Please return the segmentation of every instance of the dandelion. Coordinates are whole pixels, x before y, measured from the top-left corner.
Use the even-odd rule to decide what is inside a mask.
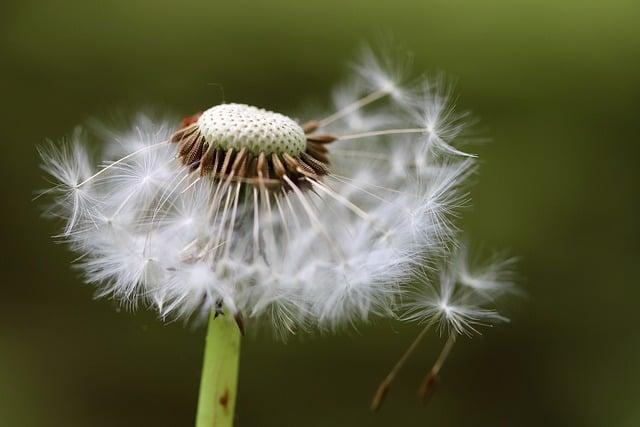
[[[457,210],[468,202],[463,184],[475,169],[475,157],[460,150],[457,144],[465,132],[465,113],[456,113],[443,79],[409,84],[403,73],[406,66],[388,66],[368,51],[354,69],[355,77],[334,94],[336,109],[326,116],[302,122],[279,113],[240,103],[220,104],[175,123],[139,116],[131,131],[122,133],[101,127],[105,161],[97,168],[92,167],[83,133],[75,133],[70,144],[42,149],[43,169],[54,179],[52,213],[66,222],[59,237],[79,255],[76,264],[88,283],[95,285],[99,296],[111,297],[130,308],[142,305],[155,308],[162,319],[210,319],[197,419],[198,426],[232,424],[241,336],[247,326],[269,323],[281,335],[312,329],[332,329],[380,316],[436,323],[456,334],[472,332],[481,323],[504,319],[492,310],[479,308],[469,295],[481,294],[483,303],[493,301],[502,280],[499,267],[488,267],[478,276],[461,267],[462,261],[442,270],[440,286],[436,292],[425,280],[418,280],[424,290],[416,296],[410,291],[425,268],[447,258],[459,234],[454,222]],[[465,286],[464,296],[458,296],[458,282]]]

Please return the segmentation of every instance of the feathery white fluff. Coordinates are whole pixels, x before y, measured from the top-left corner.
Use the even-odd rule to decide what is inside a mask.
[[[178,160],[175,144],[168,142],[177,125],[140,115],[130,131],[118,132],[101,127],[106,161],[100,168],[92,168],[81,133],[75,135],[71,144],[42,149],[43,169],[55,180],[53,212],[66,221],[62,235],[80,256],[77,265],[89,283],[96,284],[99,295],[112,296],[132,307],[140,303],[155,306],[163,318],[196,318],[221,309],[253,318],[269,318],[284,332],[312,326],[332,328],[376,316],[399,316],[409,306],[408,320],[421,320],[437,317],[442,324],[460,333],[472,332],[477,324],[504,319],[482,305],[493,299],[505,281],[500,262],[472,274],[462,254],[441,271],[439,287],[423,284],[425,291],[407,305],[398,303],[412,297],[412,283],[422,277],[423,266],[434,266],[456,243],[455,214],[468,201],[463,185],[475,168],[474,159],[457,148],[456,141],[466,127],[465,115],[454,112],[449,87],[440,80],[426,82],[419,91],[403,86],[406,62],[391,64],[367,50],[355,68],[356,77],[334,95],[337,110],[319,122],[321,131],[331,132],[338,140],[329,147],[330,168],[322,180],[308,179],[304,186],[287,184],[275,190],[210,176],[199,176]]]
[[[478,327],[491,325],[509,320],[490,307],[497,297],[512,286],[511,280],[513,259],[500,260],[496,258],[482,266],[471,267],[468,262],[467,246],[460,246],[453,254],[449,263],[440,267],[435,284],[428,271],[422,271],[418,276],[419,289],[410,301],[405,304],[404,320],[437,324],[440,330],[449,334],[470,335],[474,333],[480,333]]]

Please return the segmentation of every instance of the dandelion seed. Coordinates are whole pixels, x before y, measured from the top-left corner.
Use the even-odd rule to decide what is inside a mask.
[[[430,398],[439,380],[439,373],[448,357],[458,336],[463,335],[469,336],[479,333],[479,327],[509,321],[496,311],[486,306],[494,302],[500,290],[506,289],[512,283],[504,281],[511,276],[509,269],[513,262],[512,260],[500,261],[494,260],[478,270],[477,274],[471,273],[466,246],[462,246],[453,254],[451,264],[441,267],[439,271],[439,281],[435,285],[431,283],[429,273],[423,270],[418,276],[419,290],[405,306],[404,320],[421,322],[427,324],[380,385],[372,401],[372,410],[378,410],[389,388],[402,367],[432,326],[437,326],[441,333],[448,335],[445,344],[434,364],[420,385],[419,392],[420,399],[424,404]]]

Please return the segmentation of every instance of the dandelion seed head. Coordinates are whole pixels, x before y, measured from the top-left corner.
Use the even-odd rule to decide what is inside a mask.
[[[493,302],[505,278],[500,262],[484,268],[469,267],[462,254],[440,268],[437,263],[448,256],[448,248],[458,247],[456,217],[467,200],[463,185],[475,169],[475,160],[455,148],[466,117],[456,113],[440,82],[424,83],[426,91],[404,86],[406,64],[381,59],[368,50],[345,86],[334,95],[338,109],[303,123],[281,114],[246,104],[220,104],[179,121],[138,116],[130,129],[99,128],[104,162],[94,167],[81,134],[75,135],[71,144],[41,149],[45,172],[54,180],[52,214],[65,220],[61,236],[78,255],[77,267],[100,296],[112,296],[131,308],[142,305],[155,308],[163,319],[201,319],[216,310],[242,315],[248,320],[269,319],[279,332],[293,333],[313,327],[332,329],[377,317],[396,317],[407,311],[406,319],[420,321],[434,317],[445,327],[466,334],[481,323],[498,320],[500,316],[484,305]],[[440,274],[437,288],[420,278],[423,267]],[[409,293],[417,277],[424,286],[423,292]]]

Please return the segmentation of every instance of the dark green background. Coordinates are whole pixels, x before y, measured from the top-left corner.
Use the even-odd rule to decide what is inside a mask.
[[[415,71],[444,70],[457,79],[461,105],[477,113],[493,142],[474,148],[482,157],[481,173],[472,190],[474,208],[465,213],[464,224],[469,236],[485,248],[505,248],[522,257],[519,269],[527,296],[501,306],[513,323],[459,344],[442,374],[442,385],[428,407],[419,407],[414,392],[442,342],[432,337],[409,363],[379,414],[370,414],[367,404],[377,383],[417,332],[416,327],[383,322],[334,335],[307,336],[280,343],[265,332],[243,341],[238,426],[350,426],[435,425],[460,426],[640,426],[640,392],[638,175],[640,76],[640,7],[637,1],[409,1],[237,1],[232,3],[119,0],[112,2],[20,0],[0,4],[0,63],[2,223],[0,314],[0,426],[189,426],[195,411],[204,329],[161,324],[152,313],[120,313],[112,301],[92,301],[92,291],[68,268],[72,255],[49,240],[57,225],[39,218],[39,203],[31,203],[32,191],[44,185],[34,147],[48,137],[58,139],[89,118],[131,114],[142,106],[183,115],[221,101],[221,84],[227,101],[247,102],[289,113],[304,111],[308,102],[325,102],[361,43],[392,32],[397,42],[415,53]]]

